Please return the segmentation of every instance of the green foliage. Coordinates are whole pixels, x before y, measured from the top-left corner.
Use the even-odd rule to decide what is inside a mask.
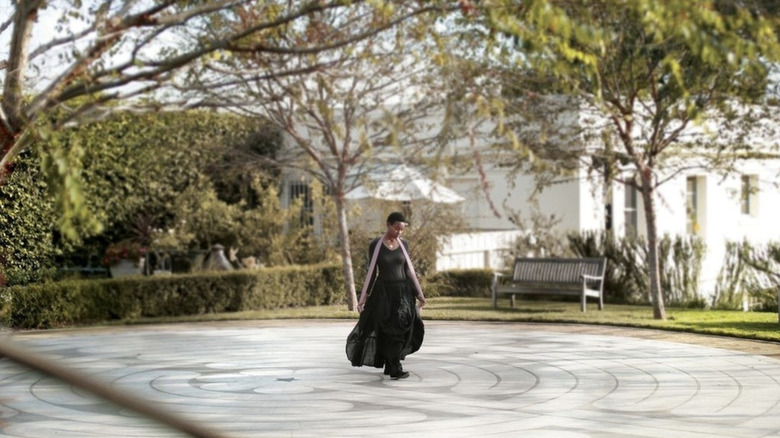
[[[580,312],[579,303],[563,301],[522,300],[516,308],[503,307],[494,311],[490,298],[458,297],[431,297],[422,312],[424,320],[457,321],[498,321],[508,323],[553,323],[602,326],[604,330],[610,331],[609,327],[631,327],[703,334],[780,342],[776,309],[771,312],[747,312],[728,310],[678,308],[670,307],[667,320],[655,320],[648,311],[648,305],[609,304],[599,312],[594,303],[589,303],[588,312]],[[348,311],[343,302],[332,305],[281,308],[165,317],[146,317],[130,320],[114,320],[118,324],[134,323],[164,323],[239,320],[330,319],[356,319],[358,315],[353,311]],[[0,289],[0,321],[7,320],[3,315],[3,297],[9,290]],[[729,342],[727,338],[722,338],[722,342]],[[660,336],[656,331],[652,336]]]
[[[713,307],[724,309],[734,309],[738,308],[742,300],[742,284],[745,280],[744,275],[745,268],[744,259],[740,254],[744,250],[744,246],[736,242],[726,242],[726,249],[724,259],[719,272],[715,290]]]
[[[0,186],[0,287],[3,283],[3,277],[8,286],[44,280],[53,275],[55,257],[59,252],[53,241],[52,225],[55,221],[54,202],[40,174],[36,160],[32,157],[26,156],[19,159],[15,164],[15,171],[6,183]]]
[[[603,96],[605,100],[630,98],[637,85],[641,92],[634,97],[690,102],[680,108],[684,111],[700,111],[695,101],[701,98],[699,91],[705,89],[717,94],[748,95],[766,82],[766,62],[776,59],[780,53],[772,17],[753,13],[744,6],[725,2],[676,0],[662,2],[644,0],[627,3],[617,0],[601,0],[585,2],[555,2],[548,0],[529,0],[519,9],[511,1],[490,3],[489,10],[484,11],[484,24],[497,32],[511,37],[523,55],[520,62],[532,66],[544,77],[553,77],[568,90]],[[627,94],[619,97],[615,92]]]
[[[706,251],[705,244],[701,238],[694,236],[677,236],[673,239],[668,235],[664,235],[659,242],[659,258],[661,274],[661,286],[664,293],[664,301],[672,305],[679,306],[705,307],[707,303],[699,294],[698,286],[702,265],[702,261]]]
[[[129,241],[160,251],[185,252],[189,249],[207,250],[214,243],[239,249],[239,256],[254,256],[267,265],[322,262],[329,246],[314,242],[313,230],[289,219],[302,215],[302,204],[296,203],[288,209],[282,209],[276,188],[278,172],[259,158],[273,156],[279,145],[276,131],[251,119],[202,111],[181,113],[142,114],[116,113],[109,119],[58,133],[49,139],[59,150],[79,150],[80,177],[78,189],[94,219],[106,225],[103,233],[85,226],[86,222],[72,221],[70,239],[60,239],[59,228],[53,225],[56,206],[34,158],[19,163],[17,172],[0,193],[0,221],[2,225],[2,248],[6,248],[6,275],[12,285],[41,280],[47,266],[53,269],[54,264],[75,266],[98,265],[108,246],[119,241]],[[251,173],[250,188],[230,183],[232,176]]]
[[[775,242],[759,245],[753,244],[746,240],[738,242],[727,242],[724,260],[718,275],[713,301],[713,306],[724,309],[740,309],[746,301],[753,310],[777,311],[777,291],[780,286],[780,243]]]
[[[324,261],[335,261],[337,257],[334,253],[338,243],[330,240],[333,234],[325,232],[317,234],[315,230],[315,223],[314,212],[317,212],[322,223],[328,224],[335,223],[326,207],[332,203],[329,197],[324,195],[320,184],[316,181],[309,186],[308,200],[311,204],[311,211],[304,203],[304,197],[295,198],[286,209],[282,208],[280,199],[275,189],[266,191],[262,209],[257,211],[257,216],[263,216],[266,224],[266,230],[258,237],[265,241],[264,252],[267,256],[267,260],[271,265],[304,264],[318,263]]]
[[[124,259],[135,261],[139,260],[146,255],[148,249],[137,242],[126,240],[108,246],[101,261],[103,266],[111,266],[115,265]]]
[[[314,265],[303,267],[297,266],[218,273],[213,272],[184,275],[153,277],[138,276],[107,280],[73,280],[6,288],[0,296],[0,314],[3,324],[15,328],[47,328],[115,320],[131,321],[143,317],[171,316],[323,305],[344,302],[340,279],[341,267],[329,265]]]
[[[770,312],[777,313],[779,308],[777,286],[755,290],[750,292],[750,299],[748,303],[749,307],[749,310],[761,312]]]
[[[464,269],[462,270],[455,270],[441,271],[434,274],[428,278],[424,287],[427,297],[447,296],[456,297],[490,297],[493,278],[493,271],[489,269]]]
[[[191,246],[205,249],[213,242],[240,246],[250,242],[254,250],[265,247],[253,234],[271,233],[256,225],[264,213],[253,194],[244,201],[235,194],[242,191],[229,183],[242,154],[252,153],[255,160],[242,160],[241,171],[248,174],[250,166],[255,179],[275,175],[276,170],[257,159],[262,156],[272,156],[278,147],[278,133],[260,120],[206,111],[189,111],[176,113],[135,114],[118,112],[105,120],[40,136],[28,154],[17,160],[15,173],[0,189],[0,261],[9,284],[23,284],[51,277],[55,266],[98,266],[106,245],[130,238],[143,245],[158,242],[157,249],[184,250]],[[245,212],[249,201],[257,210],[250,215]],[[279,216],[278,210],[268,210],[267,215]],[[216,180],[224,194],[214,190]],[[188,220],[192,221],[186,229],[182,225]],[[79,215],[69,211],[79,208]]]
[[[331,233],[316,234],[312,213],[304,204],[302,199],[295,199],[284,209],[276,187],[276,182],[256,180],[252,185],[255,191],[253,207],[236,212],[232,232],[241,255],[254,257],[267,266],[275,266],[305,264],[315,264],[337,260],[336,250],[338,243]],[[332,209],[330,197],[323,195],[321,185],[314,183],[311,187],[310,198],[313,211],[318,213],[323,223],[332,223],[328,209]]]
[[[38,133],[41,137],[39,142],[45,142],[47,146],[39,151],[41,175],[45,177],[46,182],[55,204],[55,211],[60,212],[57,216],[57,228],[67,241],[78,242],[81,236],[99,233],[103,228],[102,222],[92,215],[89,207],[88,198],[80,195],[84,192],[82,176],[84,172],[83,165],[83,159],[85,151],[80,141],[74,141],[64,145],[61,137],[42,129]]]
[[[542,93],[561,93],[571,100],[570,110],[579,112],[575,122],[563,122],[554,111],[534,119],[546,122],[548,129],[529,133],[530,143],[512,149],[519,168],[548,170],[530,163],[528,148],[545,158],[590,164],[589,173],[599,173],[607,185],[617,180],[644,191],[648,201],[656,199],[655,188],[666,176],[693,164],[684,158],[695,158],[696,164],[724,170],[733,166],[734,156],[749,155],[757,143],[751,137],[771,110],[760,107],[766,95],[770,66],[780,58],[780,45],[774,16],[765,16],[741,2],[671,0],[667,1],[643,0],[627,2],[620,0],[570,1],[530,0],[517,7],[515,1],[505,0],[484,5],[485,24],[500,41],[508,40],[498,64],[509,77],[503,83],[514,83],[512,96],[524,96],[509,113],[525,114],[537,99],[538,84],[553,85]],[[644,260],[661,274],[650,276],[655,316],[662,319],[664,298],[691,300],[687,289],[669,294],[657,280],[662,275],[673,281],[693,282],[692,277],[677,278],[661,271],[665,262],[653,252]],[[709,120],[718,126],[717,132],[729,132],[730,138],[689,135],[692,128]],[[513,128],[520,132],[535,124],[516,116]],[[655,229],[649,229],[649,248],[660,247]],[[654,202],[644,202],[648,209],[655,210]],[[561,166],[552,165],[547,168],[557,173]],[[763,138],[774,138],[777,133],[767,132]],[[647,220],[647,227],[656,227],[655,221]],[[656,217],[650,210],[647,218]]]
[[[570,248],[577,257],[605,257],[607,261],[605,271],[604,290],[605,302],[614,303],[626,303],[649,302],[648,292],[648,277],[644,260],[643,243],[631,238],[623,239],[616,239],[609,233],[605,234],[597,232],[585,232],[580,234],[572,233],[567,236]]]
[[[626,303],[649,302],[649,278],[647,270],[647,243],[642,239],[633,237],[616,239],[609,233],[591,232],[572,233],[567,236],[571,250],[579,257],[605,257],[607,261],[604,289],[605,297],[607,302]],[[666,235],[659,241],[659,253],[661,280],[665,302],[678,306],[704,307],[705,303],[698,293],[698,284],[705,247],[701,239],[693,236],[672,236]]]
[[[202,182],[206,174],[216,174],[216,171],[206,171],[215,163],[222,162],[227,152],[248,142],[264,128],[251,119],[205,111],[145,114],[116,113],[109,119],[58,133],[61,142],[67,145],[81,145],[85,152],[82,159],[84,170],[84,195],[93,214],[109,230],[109,234],[129,234],[134,220],[141,214],[157,218],[156,227],[171,226],[166,221],[169,209],[182,192]]]
[[[206,169],[206,173],[214,186],[221,199],[230,204],[244,204],[250,208],[256,208],[261,201],[258,196],[258,185],[271,185],[278,180],[281,172],[275,159],[282,143],[281,130],[269,122],[256,118],[237,118],[230,116],[238,121],[237,128],[231,128],[232,134],[231,140],[219,148],[218,152],[208,164]]]
[[[252,257],[267,266],[318,263],[329,258],[325,255],[327,248],[314,234],[312,226],[301,222],[300,217],[306,213],[300,201],[295,201],[287,208],[282,207],[279,196],[274,184],[262,183],[257,179],[253,185],[256,193],[253,197],[254,206],[248,209],[244,200],[235,205],[221,199],[210,181],[205,179],[186,188],[175,200],[168,213],[172,227],[165,230],[154,228],[151,233],[150,244],[152,248],[165,251],[206,250],[215,244],[220,244],[233,251],[241,258]]]
[[[234,183],[235,168],[241,167],[244,176],[249,173],[248,166],[256,176],[271,166],[258,164],[257,156],[272,156],[280,144],[278,132],[259,118],[250,118],[209,111],[191,111],[147,113],[114,112],[106,119],[59,131],[43,128],[38,129],[36,139],[30,149],[40,159],[41,173],[56,204],[58,231],[78,246],[82,244],[82,239],[97,235],[106,227],[108,235],[126,232],[131,221],[142,212],[164,222],[156,225],[164,226],[167,208],[180,192],[204,175],[212,176],[229,199],[235,199],[241,183]],[[240,152],[254,153],[253,160],[232,158]]]
[[[206,249],[219,242],[226,247],[237,246],[239,242],[238,232],[240,225],[242,211],[238,205],[230,205],[219,199],[216,192],[207,181],[202,183],[190,185],[175,199],[173,208],[171,212],[176,222],[183,228],[185,233],[190,232],[193,236],[192,242],[197,248]]]

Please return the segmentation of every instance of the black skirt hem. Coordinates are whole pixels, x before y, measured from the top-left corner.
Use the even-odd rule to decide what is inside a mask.
[[[377,281],[363,311],[356,325],[347,337],[346,348],[346,356],[354,367],[369,366],[380,368],[385,365],[386,359],[383,354],[383,345],[390,342],[401,346],[399,359],[403,360],[406,356],[419,350],[422,344],[424,336],[424,325],[419,312],[415,305],[415,287],[410,281],[385,283]]]

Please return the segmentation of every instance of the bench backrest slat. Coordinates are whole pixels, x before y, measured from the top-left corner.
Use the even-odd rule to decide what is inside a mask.
[[[546,259],[528,258],[516,258],[513,276],[513,282],[534,283],[581,283],[581,275],[602,276],[604,272],[605,260],[600,258],[564,259],[558,259],[550,258]]]

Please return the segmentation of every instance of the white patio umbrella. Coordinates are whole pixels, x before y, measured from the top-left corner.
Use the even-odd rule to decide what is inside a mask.
[[[363,199],[370,198],[394,201],[405,201],[428,200],[435,203],[456,203],[466,200],[462,196],[445,186],[425,177],[417,170],[404,165],[397,165],[388,173],[382,173],[371,175],[366,185],[360,186],[346,194],[346,199]]]

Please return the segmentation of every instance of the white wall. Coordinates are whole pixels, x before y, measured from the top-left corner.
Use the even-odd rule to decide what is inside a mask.
[[[582,181],[575,178],[567,178],[565,181],[545,188],[538,196],[538,200],[539,212],[543,215],[549,217],[554,216],[557,221],[554,226],[556,231],[561,232],[565,232],[571,230],[582,230],[585,225],[583,212],[591,201],[590,197],[584,197],[581,195],[583,188]],[[526,210],[531,206],[526,204]]]
[[[738,172],[725,176],[697,171],[679,175],[661,185],[657,190],[656,206],[658,235],[686,235],[687,176],[695,177],[698,182],[698,229],[695,233],[705,241],[706,251],[700,281],[700,294],[705,297],[712,296],[725,255],[725,246],[728,241],[739,241],[746,239],[754,243],[763,243],[780,240],[780,227],[777,222],[780,217],[780,194],[776,186],[780,181],[778,174],[780,162],[776,161],[743,163]],[[741,177],[742,173],[757,176],[758,192],[750,198],[754,208],[750,215],[742,214],[740,205]],[[623,215],[624,186],[618,185],[613,187],[614,201],[614,222],[616,235],[621,236],[625,234]],[[646,237],[643,206],[640,198],[639,205],[639,234]]]
[[[777,188],[779,180],[780,161],[746,162],[738,172],[726,177],[697,171],[682,173],[663,183],[656,192],[656,208],[658,235],[687,235],[687,176],[697,177],[698,186],[698,235],[704,240],[707,249],[700,281],[700,295],[707,297],[714,293],[716,282],[724,259],[726,242],[746,239],[756,243],[780,240],[780,192]],[[533,211],[529,198],[535,186],[531,176],[517,176],[510,184],[500,169],[488,169],[487,174],[492,188],[490,193],[503,218],[494,217],[485,200],[477,177],[454,180],[450,185],[469,199],[462,208],[471,225],[482,230],[511,230],[517,228],[506,219],[510,211],[519,211],[527,221]],[[582,172],[579,177],[545,188],[537,197],[540,214],[553,215],[560,219],[556,229],[561,232],[576,231],[603,230],[605,225],[605,208],[600,181],[589,179]],[[616,236],[625,236],[624,197],[626,187],[618,183],[612,187],[613,231]],[[740,207],[741,177],[742,173],[757,176],[758,193],[752,196],[753,211],[748,215],[742,214]],[[643,203],[640,196],[637,203],[638,215],[637,230],[640,236],[647,236]],[[473,255],[474,259],[468,261],[461,259],[464,267],[484,262],[480,255]],[[451,266],[454,256],[442,262],[442,266]]]
[[[517,239],[524,234],[520,231],[498,231],[456,234],[442,239],[442,247],[437,255],[436,270],[467,269],[487,268],[498,269],[504,268],[504,261]]]
[[[490,200],[500,216],[496,216],[483,190],[478,176],[449,178],[447,185],[468,199],[463,204],[462,211],[469,225],[475,229],[491,231],[496,230],[514,230],[519,228],[509,220],[513,214],[519,213],[522,220],[530,225],[533,214],[537,211],[546,216],[554,215],[559,221],[557,228],[561,231],[587,229],[599,216],[599,212],[593,211],[597,204],[602,204],[600,200],[596,201],[582,195],[587,189],[575,178],[568,178],[560,183],[547,187],[533,199],[535,186],[533,176],[519,175],[508,181],[506,170],[488,167],[485,171],[490,187],[489,192]],[[600,213],[603,217],[603,204]]]
[[[694,171],[676,176],[659,187],[656,200],[656,210],[659,235],[682,235],[686,234],[686,176],[697,176],[699,183],[699,234],[707,245],[707,255],[702,273],[701,292],[705,297],[712,292],[723,260],[725,242],[747,239],[757,243],[780,239],[780,192],[775,185],[779,183],[780,160],[766,161],[740,162],[740,172],[725,178],[702,171]],[[461,206],[463,216],[472,228],[489,233],[482,237],[471,236],[448,249],[441,263],[441,267],[470,267],[491,265],[504,242],[490,236],[490,232],[503,231],[519,233],[518,227],[509,220],[512,212],[518,212],[529,225],[534,209],[530,199],[536,187],[533,176],[518,175],[507,181],[508,169],[492,165],[487,157],[483,157],[483,169],[487,177],[492,208],[484,194],[478,170],[474,168],[466,174],[453,175],[444,182],[467,199]],[[537,197],[538,212],[546,216],[554,215],[559,221],[556,227],[558,232],[600,230],[605,227],[605,208],[602,188],[599,182],[588,178],[584,168],[577,175],[544,189]],[[461,138],[450,144],[450,154],[468,160],[472,158],[472,147],[484,151],[492,141],[492,124],[486,123],[479,127],[475,145],[469,139]],[[759,192],[755,197],[755,212],[751,216],[740,213],[740,173],[758,175]],[[617,237],[625,235],[624,208],[624,186],[616,184],[611,189],[613,231]],[[562,113],[559,120],[562,125],[588,124],[583,115],[576,111]],[[638,200],[638,220],[637,229],[640,235],[647,236],[641,196]],[[460,251],[465,247],[473,249],[470,253]],[[374,218],[380,225],[382,218]]]
[[[777,219],[780,215],[780,195],[775,185],[778,181],[777,170],[771,168],[778,163],[762,163],[745,163],[740,171],[747,175],[756,175],[758,180],[758,191],[751,197],[753,208],[750,214],[743,214],[741,210],[740,196],[741,190],[741,173],[722,178],[716,175],[703,176],[698,179],[705,181],[705,215],[701,230],[701,235],[707,246],[707,254],[702,274],[702,285],[703,293],[710,294],[714,292],[717,277],[725,255],[725,246],[728,241],[738,241],[747,240],[757,244],[780,240],[780,230]]]

